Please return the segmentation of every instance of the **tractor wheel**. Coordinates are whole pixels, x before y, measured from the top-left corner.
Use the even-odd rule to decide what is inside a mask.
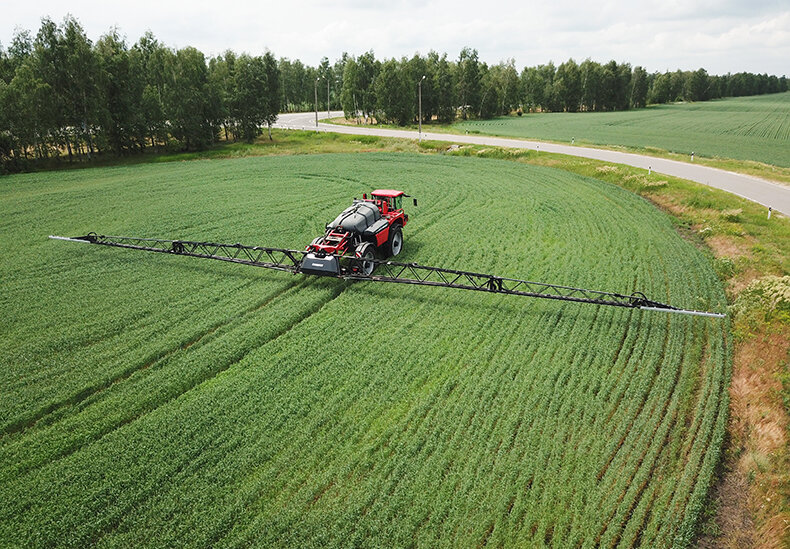
[[[402,227],[399,225],[394,225],[390,230],[386,250],[388,256],[397,256],[401,252],[403,245]]]
[[[357,273],[366,276],[370,276],[374,271],[376,264],[372,261],[374,258],[374,247],[371,243],[365,242],[358,245],[355,250],[355,258],[353,265]]]

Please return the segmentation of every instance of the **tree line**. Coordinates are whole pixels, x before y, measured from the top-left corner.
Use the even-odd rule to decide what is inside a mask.
[[[31,160],[51,159],[86,160],[98,154],[127,155],[147,150],[200,150],[223,139],[252,141],[275,122],[279,112],[342,109],[348,119],[404,125],[417,122],[419,93],[424,123],[532,112],[616,111],[675,101],[703,101],[716,98],[788,91],[788,78],[748,73],[710,75],[704,70],[649,73],[642,67],[613,61],[603,64],[588,59],[578,64],[573,58],[557,66],[552,63],[517,69],[513,59],[490,65],[480,61],[477,50],[464,47],[456,60],[432,51],[426,55],[378,60],[372,50],[355,57],[345,53],[332,65],[325,56],[315,68],[287,58],[276,59],[270,51],[258,56],[227,52],[210,58],[191,46],[176,50],[163,45],[149,31],[131,46],[114,28],[92,44],[79,22],[69,15],[60,26],[45,17],[36,35],[19,29],[6,50],[0,43],[0,171],[23,171]]]
[[[0,46],[0,159],[6,171],[22,171],[30,160],[66,157],[70,160],[92,158],[95,154],[108,153],[120,156],[146,150],[199,150],[216,143],[220,138],[252,140],[261,133],[261,129],[274,123],[280,110],[280,74],[277,61],[271,52],[256,56],[229,52],[207,60],[203,53],[192,47],[175,50],[164,46],[149,31],[130,47],[116,30],[109,31],[93,45],[76,19],[68,16],[60,27],[46,17],[35,37],[25,30],[16,33],[7,51]]]

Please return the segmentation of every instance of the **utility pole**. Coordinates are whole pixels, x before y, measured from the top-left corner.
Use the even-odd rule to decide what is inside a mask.
[[[318,76],[315,81],[314,87],[315,99],[315,122],[316,130],[318,127],[318,113],[317,92],[317,84],[319,80]]]
[[[328,77],[327,78],[327,118],[331,117],[330,116],[330,81]]]
[[[421,142],[422,134],[422,118],[421,95],[421,88],[422,82],[427,78],[424,74],[420,80],[419,79],[418,86],[418,112],[419,110],[418,119],[418,128],[419,126],[418,135],[418,142],[422,143]]]

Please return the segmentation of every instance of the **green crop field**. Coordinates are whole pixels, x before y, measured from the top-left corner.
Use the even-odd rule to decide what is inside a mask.
[[[454,130],[475,132],[512,137],[541,139],[570,143],[574,138],[576,144],[635,147],[640,149],[655,148],[688,155],[692,152],[702,156],[755,161],[782,167],[790,167],[790,91],[786,93],[694,103],[654,106],[633,111],[602,113],[562,113],[526,114],[521,117],[503,117],[492,120],[468,121],[454,125]]]
[[[678,234],[669,218],[641,198],[613,185],[555,170],[495,160],[404,154],[347,154],[199,161],[14,176],[0,180],[0,239],[2,243],[0,313],[0,546],[383,547],[576,546],[665,547],[689,544],[717,464],[725,430],[730,359],[728,322],[714,319],[443,289],[319,279],[218,262],[48,240],[47,235],[115,234],[303,248],[355,196],[376,187],[403,189],[421,200],[405,230],[403,260],[625,293],[641,290],[654,299],[697,309],[725,310],[725,295],[708,259]]]

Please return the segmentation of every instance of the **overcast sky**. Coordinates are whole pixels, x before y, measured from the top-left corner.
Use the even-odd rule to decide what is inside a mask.
[[[572,57],[579,63],[588,57],[602,63],[612,59],[646,67],[649,72],[704,67],[710,74],[745,71],[790,76],[790,0],[548,0],[543,2],[467,0],[333,0],[266,0],[196,1],[140,0],[121,2],[86,0],[3,0],[0,21],[0,42],[7,48],[17,27],[36,33],[42,17],[48,16],[60,24],[68,12],[80,21],[93,42],[115,25],[131,44],[148,30],[169,47],[194,46],[210,57],[227,49],[255,54],[270,50],[278,57],[297,59],[315,67],[325,55],[332,63],[345,51],[355,56],[373,48],[377,59],[425,54],[434,49],[454,60],[465,45],[478,49],[480,59],[491,64],[514,57],[517,69],[553,61],[558,64]]]

